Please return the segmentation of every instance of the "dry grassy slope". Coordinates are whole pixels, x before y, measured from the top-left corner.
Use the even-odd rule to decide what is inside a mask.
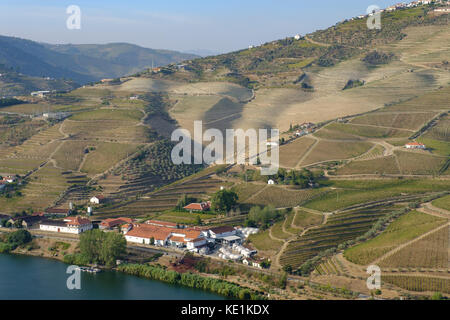
[[[296,88],[268,88],[257,90],[252,100],[252,91],[238,85],[224,82],[205,82],[189,83],[160,79],[134,78],[119,86],[111,86],[110,90],[141,91],[166,91],[177,101],[170,114],[184,127],[192,129],[193,120],[203,120],[207,127],[222,128],[248,128],[277,127],[281,130],[286,130],[291,123],[300,123],[306,121],[319,122],[353,114],[362,113],[382,107],[386,104],[410,98],[448,84],[450,80],[450,74],[440,62],[450,59],[450,52],[446,44],[450,43],[450,26],[429,26],[411,27],[405,30],[408,36],[401,40],[389,45],[382,45],[376,49],[395,53],[398,59],[388,64],[373,68],[363,63],[360,56],[328,68],[313,66],[305,69],[314,88],[314,92],[309,92]],[[342,89],[349,79],[361,79],[367,81],[365,86],[343,91]]]

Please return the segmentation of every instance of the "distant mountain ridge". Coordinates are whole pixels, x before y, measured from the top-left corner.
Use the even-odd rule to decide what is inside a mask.
[[[0,36],[0,64],[26,75],[37,77],[45,77],[70,79],[81,84],[99,80],[103,78],[113,78],[133,73],[152,66],[156,67],[191,59],[199,57],[196,55],[183,53],[175,51],[150,49],[127,43],[95,44],[78,45],[68,44],[58,45],[42,43],[14,37]]]

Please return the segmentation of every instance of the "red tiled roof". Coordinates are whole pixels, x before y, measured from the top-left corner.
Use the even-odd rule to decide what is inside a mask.
[[[119,218],[114,218],[106,219],[101,222],[101,225],[107,227],[111,228],[112,227],[128,223],[132,223],[134,220],[130,218],[127,218],[121,217]]]
[[[92,222],[88,219],[84,218],[78,216],[76,217],[69,217],[63,220],[67,222],[67,224],[74,225],[84,225],[89,224]]]
[[[209,202],[196,203],[192,203],[184,207],[184,209],[188,210],[192,210],[203,211],[208,210],[210,207],[210,202],[208,201]]]
[[[410,142],[412,143],[408,143],[405,145],[412,146],[424,146],[424,144],[416,142]]]
[[[171,241],[178,242],[185,242],[185,238],[177,236],[171,236],[170,239]]]
[[[134,225],[132,229],[125,235],[130,236],[131,236],[150,239],[153,238],[156,240],[166,240],[169,236],[173,230],[171,228],[163,227],[151,226],[153,225],[140,224],[142,225]]]

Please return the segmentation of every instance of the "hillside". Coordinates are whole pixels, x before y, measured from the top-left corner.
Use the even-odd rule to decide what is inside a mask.
[[[70,79],[81,84],[106,78],[113,78],[132,73],[152,66],[152,60],[155,67],[196,57],[198,56],[166,50],[155,50],[124,43],[118,43],[102,45],[53,45],[12,37],[0,36],[0,63],[21,73],[31,76],[40,77],[63,78]]]
[[[22,95],[28,95],[30,92],[42,90],[54,91],[52,90],[61,91],[70,91],[80,86],[73,81],[61,79],[50,79],[39,77],[34,77],[15,72],[1,65],[0,66],[0,97],[8,97]]]

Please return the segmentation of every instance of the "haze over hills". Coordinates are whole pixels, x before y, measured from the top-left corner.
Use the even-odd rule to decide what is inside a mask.
[[[45,77],[70,79],[81,84],[99,80],[103,78],[113,78],[133,73],[152,66],[159,66],[194,58],[199,56],[174,51],[149,49],[126,43],[116,43],[100,45],[91,44],[85,45],[56,45],[41,43],[13,37],[0,36],[0,64],[26,75],[37,77]]]

